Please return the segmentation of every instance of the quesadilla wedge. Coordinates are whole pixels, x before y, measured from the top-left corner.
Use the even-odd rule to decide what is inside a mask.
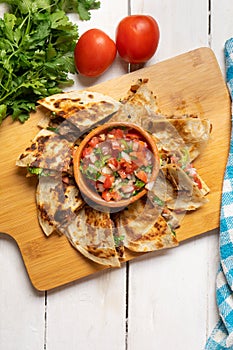
[[[207,187],[204,194],[195,182],[185,171],[175,164],[168,164],[161,169],[154,186],[147,196],[153,201],[153,196],[159,197],[165,204],[168,209],[174,210],[180,212],[191,211],[195,210],[199,208],[204,204],[208,202],[208,200],[205,196],[207,193]]]
[[[202,119],[198,117],[190,117],[174,119],[166,118],[165,117],[161,118],[157,115],[152,115],[148,118],[144,118],[142,124],[142,125],[146,130],[150,131],[156,140],[157,144],[159,150],[164,149],[168,151],[174,151],[184,149],[188,149],[190,161],[196,159],[206,145],[210,137],[211,129],[211,125],[210,121],[206,119]]]
[[[62,176],[40,176],[39,179],[36,191],[36,202],[38,213],[38,219],[41,227],[46,236],[51,235],[54,231],[59,232],[59,228],[67,225],[69,221],[73,216],[73,213],[78,211],[84,204],[84,202],[81,196],[78,188],[72,180],[71,178],[68,182],[66,175],[64,182]]]
[[[148,87],[148,79],[139,79],[136,84],[132,85],[126,97],[121,100],[122,105],[121,106],[115,115],[111,118],[111,122],[114,121],[129,121],[143,127],[143,120],[150,118],[150,114],[148,111],[155,113],[158,111],[158,108],[156,96],[153,93]]]
[[[18,159],[16,161],[16,165],[21,167],[25,167],[38,168],[45,169],[57,172],[66,171],[69,167],[72,155],[73,149],[73,143],[69,141],[61,136],[51,131],[45,129],[41,129],[32,141],[31,145],[25,149],[23,153],[19,155]]]
[[[113,219],[117,231],[119,235],[124,237],[124,246],[130,250],[137,252],[147,252],[178,246],[178,241],[166,221],[161,215],[157,207],[153,205],[144,197],[127,207],[121,212],[114,214]]]
[[[75,220],[72,220],[65,229],[65,234],[72,245],[76,249],[83,255],[89,259],[97,263],[102,265],[116,267],[120,267],[120,263],[118,258],[118,254],[116,250],[114,238],[113,233],[112,224],[109,213],[103,212],[98,211],[86,205],[77,213]]]
[[[71,125],[76,126],[79,130],[83,131],[91,127],[100,122],[110,115],[118,110],[120,103],[109,96],[100,93],[87,91],[73,91],[65,93],[57,94],[42,99],[38,101],[39,104],[45,107],[59,116],[69,121]]]
[[[130,104],[138,107],[140,106],[144,106],[142,107],[147,108],[155,113],[159,113],[159,110],[157,102],[157,98],[154,94],[148,87],[148,79],[138,79],[138,81],[130,87],[130,89],[128,92],[127,96],[123,99],[121,100],[122,104]]]

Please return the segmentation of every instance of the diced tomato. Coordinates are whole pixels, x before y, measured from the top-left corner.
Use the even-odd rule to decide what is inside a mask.
[[[114,129],[111,130],[111,132],[110,130],[108,134],[111,135],[115,136],[113,137],[117,139],[117,138],[120,139],[124,137],[124,134],[122,129],[116,128]]]
[[[127,174],[132,174],[138,167],[136,163],[132,162],[128,162],[124,159],[121,159],[120,162],[119,162],[122,169]]]
[[[134,132],[130,132],[130,131],[126,134],[126,138],[133,140],[134,140],[140,139],[140,135]]]
[[[93,149],[93,147],[88,147],[88,146],[84,148],[82,154],[83,157],[85,157],[90,154],[91,154],[91,153]]]
[[[99,141],[98,137],[95,136],[93,137],[92,138],[89,142],[88,144],[93,148],[94,147],[99,143]]]
[[[137,178],[144,182],[145,183],[147,183],[147,174],[142,170],[138,170],[140,171],[136,172],[136,174],[135,174]]]
[[[119,169],[118,172],[118,173],[122,179],[123,179],[127,178],[127,174],[126,173],[123,169]]]
[[[147,144],[143,141],[142,140],[138,140],[139,148],[139,150],[143,151],[146,147],[147,149]]]
[[[111,198],[116,201],[118,201],[122,199],[122,197],[118,192],[114,191],[112,191],[111,194]]]
[[[103,193],[101,194],[103,199],[108,202],[111,200],[113,200],[118,201],[122,199],[121,195],[117,192],[115,191],[111,191],[111,192],[107,190],[103,191],[105,192],[101,192]]]
[[[109,191],[106,190],[102,192],[102,198],[106,201],[108,202],[109,201],[112,199],[111,195]]]
[[[202,189],[202,184],[200,180],[197,175],[194,175],[193,179],[194,177],[194,181],[197,185],[199,189]]]
[[[107,163],[111,168],[111,164],[113,166],[114,170],[117,170],[119,165],[117,159],[115,158],[110,158]]]
[[[113,175],[106,174],[105,176],[105,180],[103,184],[104,188],[107,189],[111,188],[113,183],[115,179]]]

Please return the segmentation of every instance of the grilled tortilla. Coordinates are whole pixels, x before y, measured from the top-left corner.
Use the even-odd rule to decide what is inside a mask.
[[[158,107],[156,97],[148,88],[147,80],[141,80],[131,87],[127,97],[122,100],[122,105],[117,112],[111,119],[111,121],[129,121],[139,125],[152,134],[156,141],[159,151],[173,152],[189,153],[189,161],[195,160],[203,150],[209,139],[211,131],[211,125],[210,121],[206,119],[202,119],[197,116],[191,115],[185,115],[177,117],[173,116],[166,116],[162,115]]]
[[[158,115],[151,115],[151,118],[143,118],[142,126],[147,130],[151,132],[157,142],[157,146],[160,151],[163,149],[167,151],[173,152],[177,150],[187,149],[189,156],[190,162],[197,158],[200,153],[202,152],[208,141],[210,136],[211,130],[211,124],[209,120],[196,117],[188,117],[172,119],[173,118],[159,118]]]
[[[67,171],[69,167],[73,149],[74,142],[85,132],[91,127],[100,121],[104,122],[107,118],[118,110],[120,103],[108,96],[93,92],[84,91],[80,92],[71,92],[49,96],[39,101],[41,105],[56,113],[57,116],[60,116],[60,119],[47,114],[39,124],[42,128],[32,141],[31,145],[17,158],[16,165],[22,167],[28,167],[46,169],[58,171]],[[45,129],[51,125],[51,121],[55,120],[54,125],[56,125],[55,132]]]
[[[204,192],[198,188],[197,184],[189,177],[185,171],[178,166],[174,164],[168,164],[161,169],[154,186],[149,194],[150,199],[153,201],[153,195],[161,199],[166,205],[169,209],[174,210],[180,212],[197,210],[196,209],[200,208],[204,204],[208,202],[208,200],[205,196],[208,192],[208,186],[203,186]],[[202,182],[204,184],[203,179]]]
[[[31,145],[20,155],[16,161],[16,165],[22,167],[40,168],[58,172],[67,171],[70,165],[71,158],[73,150],[73,143],[69,141],[61,136],[51,131],[45,129],[41,129],[32,141]]]
[[[120,101],[124,104],[133,105],[138,107],[142,106],[142,107],[146,108],[155,113],[159,113],[159,110],[157,102],[157,98],[154,94],[148,87],[148,79],[140,79],[133,85],[132,85],[126,97]]]
[[[109,96],[101,94],[101,93],[85,91],[71,91],[73,92],[68,92],[54,95],[44,98],[38,101],[39,104],[45,107],[53,112],[58,116],[62,117],[67,120],[68,120],[70,124],[75,125],[78,129],[82,131],[94,126],[97,123],[103,120],[110,115],[118,110],[120,103]]]
[[[158,250],[165,248],[176,247],[178,243],[176,238],[165,219],[161,215],[157,207],[153,205],[144,197],[129,206],[121,212],[114,214],[113,219],[115,225],[119,236],[124,236],[124,246],[133,251],[138,252],[146,252]]]
[[[70,183],[63,182],[62,176],[40,176],[37,187],[36,194],[36,201],[38,212],[38,219],[41,227],[46,236],[51,235],[54,231],[59,232],[59,228],[67,225],[69,221],[73,216],[73,213],[78,211],[84,204],[78,188],[75,184],[70,181]]]
[[[115,245],[113,233],[112,224],[109,213],[101,212],[94,209],[86,205],[77,213],[75,220],[72,220],[66,228],[65,233],[73,247],[86,257],[95,262],[102,265],[115,267],[119,267],[120,263],[118,258],[118,254],[116,250]]]
[[[181,213],[197,209],[207,202],[205,195],[210,191],[201,178],[196,174],[197,179],[202,184],[200,189],[197,184],[184,170],[199,155],[209,138],[211,130],[209,121],[191,115],[177,116],[163,116],[157,105],[157,100],[152,91],[148,88],[147,79],[143,79],[132,85],[126,97],[119,102],[108,96],[98,93],[86,91],[71,92],[54,95],[40,100],[39,104],[55,113],[46,114],[40,125],[42,129],[29,146],[18,158],[16,162],[18,166],[46,169],[49,176],[40,176],[36,193],[39,222],[44,232],[48,236],[55,231],[65,235],[74,248],[87,258],[96,263],[107,266],[120,267],[120,261],[124,259],[124,247],[136,252],[146,252],[173,247],[179,245],[172,229],[179,227]],[[148,191],[148,195],[118,213],[111,214],[96,210],[86,204],[81,197],[76,183],[72,182],[72,156],[74,147],[78,147],[79,142],[88,130],[108,120],[108,121],[129,121],[139,125],[148,131],[152,133],[157,142],[161,160],[161,168],[157,180]],[[45,129],[52,126],[55,132]],[[64,176],[69,178],[68,182],[64,180]]]

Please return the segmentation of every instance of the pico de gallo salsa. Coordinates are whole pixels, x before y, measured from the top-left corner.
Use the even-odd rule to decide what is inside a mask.
[[[80,170],[84,175],[86,180],[101,196],[106,201],[117,201],[130,198],[142,190],[150,181],[154,162],[153,155],[147,143],[138,132],[127,127],[114,127],[105,132],[92,137],[88,143],[84,148],[82,152],[80,164]]]

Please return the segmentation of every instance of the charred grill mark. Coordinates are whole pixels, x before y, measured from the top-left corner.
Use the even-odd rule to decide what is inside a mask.
[[[20,155],[19,160],[23,160],[24,158],[28,156],[28,155],[23,153],[23,154]]]
[[[110,248],[101,248],[97,246],[93,245],[87,245],[86,248],[89,253],[99,258],[102,258],[107,259],[115,256],[115,250]]]
[[[160,218],[159,218],[157,222],[155,224],[152,230],[146,234],[142,236],[137,240],[140,240],[140,242],[147,241],[153,241],[153,240],[166,234],[167,225],[165,221]]]
[[[70,218],[72,215],[73,214],[71,210],[69,209],[64,210],[61,206],[59,206],[54,215],[54,218],[57,223],[64,225],[68,223]]]
[[[87,218],[86,223],[90,227],[98,228],[96,227],[103,228],[110,228],[111,226],[111,222],[109,218],[108,214],[102,213],[101,214],[93,211],[90,207],[85,207],[85,213]]]
[[[53,226],[53,223],[50,221],[52,220],[51,215],[48,214],[49,208],[45,205],[38,205],[38,209],[41,215],[41,218],[45,221],[51,226]]]
[[[32,143],[30,147],[26,148],[26,151],[34,151],[35,150],[37,146],[36,143]]]
[[[159,240],[160,241],[156,242],[156,248],[158,249],[162,249],[164,246],[164,244]]]
[[[58,184],[55,188],[54,191],[57,196],[55,197],[57,197],[57,201],[61,203],[63,203],[64,199],[64,191],[63,186],[60,185],[62,184]]]

